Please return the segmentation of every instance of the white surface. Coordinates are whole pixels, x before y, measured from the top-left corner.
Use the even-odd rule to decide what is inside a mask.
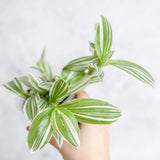
[[[148,160],[152,159],[156,160],[160,159],[159,145],[160,141],[160,125],[159,121],[160,109],[160,91],[159,87],[160,77],[160,55],[159,51],[160,35],[160,4],[159,0],[116,0],[112,1],[102,0],[82,0],[78,1],[74,0],[56,0],[52,1],[46,0],[0,0],[0,76],[1,74],[0,83],[4,83],[12,79],[13,77],[22,75],[29,71],[27,67],[33,66],[38,59],[44,46],[46,47],[48,61],[52,64],[54,74],[60,73],[62,67],[70,60],[74,58],[90,54],[88,47],[88,40],[94,40],[94,24],[100,20],[99,14],[103,14],[110,20],[113,30],[113,44],[112,48],[116,51],[113,58],[120,58],[133,61],[143,66],[151,72],[157,83],[157,87],[154,89],[143,84],[119,70],[111,67],[105,68],[105,75],[104,82],[90,86],[86,89],[92,98],[98,98],[109,102],[120,107],[122,111],[122,116],[118,122],[112,125],[111,130],[110,144],[111,160],[122,160],[126,159],[133,160]],[[14,102],[15,97],[8,94],[4,90],[1,85],[0,99],[1,103],[0,112],[0,160],[15,160],[19,159],[24,160],[58,160],[62,159],[60,155],[55,149],[48,145],[41,151],[30,156],[26,142],[27,134],[25,127],[29,124],[25,119],[22,114],[18,111]]]

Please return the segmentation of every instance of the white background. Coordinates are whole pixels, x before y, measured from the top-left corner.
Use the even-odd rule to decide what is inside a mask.
[[[115,52],[113,58],[121,58],[135,62],[143,66],[152,74],[158,84],[155,89],[143,84],[125,73],[115,68],[111,67],[104,68],[105,73],[104,82],[89,86],[86,90],[91,97],[105,100],[119,107],[122,111],[122,117],[116,123],[111,126],[110,139],[110,151],[112,160],[122,160],[126,159],[133,160],[148,160],[152,159],[156,160],[160,159],[160,102],[160,91],[159,87],[160,77],[160,52],[160,4],[159,0],[106,0],[33,0],[0,0],[0,84],[4,83],[10,80],[16,76],[20,76],[32,71],[28,66],[33,66],[40,56],[44,47],[46,47],[47,57],[52,66],[54,75],[59,74],[62,68],[66,63],[74,58],[82,56],[90,55],[88,40],[93,41],[95,33],[94,26],[100,19],[101,14],[105,15],[109,20],[112,25],[113,33],[113,44],[112,48]],[[7,93],[1,86],[0,89],[0,160],[63,160],[57,150],[48,144],[44,149],[37,153],[30,155],[26,141],[27,135],[26,126],[30,124],[24,117],[22,113],[16,108],[15,97]]]

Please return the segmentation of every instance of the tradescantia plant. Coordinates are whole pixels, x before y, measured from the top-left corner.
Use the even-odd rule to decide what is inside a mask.
[[[102,24],[102,30],[103,38],[101,41],[100,32],[100,24],[96,24],[96,34],[94,43],[90,41],[90,46],[92,51],[92,55],[75,59],[70,62],[63,68],[60,76],[52,76],[51,66],[45,61],[45,51],[44,49],[40,59],[37,63],[37,66],[32,68],[39,70],[41,74],[40,76],[33,74],[21,77],[15,78],[3,86],[13,93],[19,96],[24,100],[23,111],[27,118],[32,122],[28,136],[28,145],[31,152],[34,152],[44,147],[49,141],[52,135],[56,140],[60,148],[64,140],[76,147],[80,147],[80,135],[78,123],[103,124],[110,124],[116,121],[121,115],[120,110],[115,106],[107,102],[90,98],[84,99],[76,99],[72,100],[73,95],[84,88],[89,84],[102,81],[104,74],[102,68],[103,67],[111,65],[120,69],[128,73],[144,83],[148,84],[153,87],[154,85],[154,80],[150,74],[143,68],[135,63],[123,60],[112,60],[111,58],[114,52],[111,48],[112,42],[112,32],[111,25],[104,16],[101,16]],[[28,88],[27,90],[23,89],[24,85]]]

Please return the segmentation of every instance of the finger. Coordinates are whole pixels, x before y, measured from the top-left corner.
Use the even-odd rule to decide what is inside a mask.
[[[54,137],[52,136],[49,142],[50,144],[59,150],[60,149]]]
[[[80,91],[76,94],[76,98],[89,98],[88,94],[83,90],[81,91]]]

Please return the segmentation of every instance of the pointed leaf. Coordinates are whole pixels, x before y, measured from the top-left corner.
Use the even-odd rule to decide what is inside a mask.
[[[29,96],[24,90],[22,87],[22,86],[18,78],[13,78],[15,79],[11,81],[6,84],[3,85],[4,87],[10,91],[10,92],[23,98],[27,98]]]
[[[89,42],[90,48],[89,48],[93,55],[96,56],[97,55],[95,49],[95,44],[93,42]]]
[[[49,91],[51,87],[53,84],[53,82],[41,82],[37,84],[39,85],[38,86],[43,89],[47,91]]]
[[[37,63],[38,68],[41,73],[48,81],[52,81],[52,71],[50,65],[46,62],[45,57],[45,49],[44,49],[40,59]]]
[[[84,71],[83,72],[88,68],[88,64],[91,63],[96,63],[96,64],[98,63],[98,59],[97,56],[87,56],[79,58],[73,60],[66,65],[63,69],[63,70],[67,70],[80,72]]]
[[[107,56],[105,55],[109,53],[106,51],[110,51],[112,43],[112,29],[110,24],[107,19],[103,16],[101,16],[102,23],[103,29],[103,56]]]
[[[95,64],[90,64],[89,66],[89,70],[93,71],[92,72],[90,76],[91,77],[89,81],[89,84],[94,83],[101,82],[103,80],[104,74],[103,70]]]
[[[55,81],[52,86],[49,93],[50,101],[50,102],[57,103],[61,101],[67,96],[69,89],[69,87],[66,81],[62,79],[59,79]]]
[[[68,95],[74,94],[82,90],[89,84],[91,77],[92,76],[86,75],[84,77],[80,79],[76,82],[75,83],[70,85],[70,89],[68,94],[70,94]]]
[[[116,107],[112,105],[107,102],[106,102],[99,100],[87,98],[88,99],[76,99],[65,103],[59,106],[59,108],[65,108],[71,111],[76,117],[79,122],[95,124],[110,124],[116,121],[121,115],[121,114],[120,110]]]
[[[24,109],[23,107],[24,112],[28,119],[32,121],[34,119],[38,112],[38,104],[40,100],[40,98],[38,94],[35,95],[30,97],[26,99],[25,103],[24,104]]]
[[[100,35],[100,24],[97,24],[96,31],[95,43],[95,47],[96,53],[100,60],[101,60],[102,56],[101,46]]]
[[[50,107],[51,107],[51,106],[48,100],[46,99],[40,99],[38,103],[38,108],[39,112],[40,112]]]
[[[106,65],[112,65],[127,72],[128,73],[142,82],[150,85],[153,87],[154,87],[154,83],[155,83],[153,78],[149,72],[142,67],[137,64],[135,64],[135,63],[124,60],[111,60],[107,62]]]
[[[52,108],[48,109],[47,109],[36,116],[36,117],[33,121],[31,126],[29,130],[28,139],[28,145],[31,152],[34,152],[41,149],[42,148],[48,143],[52,135],[53,130],[52,129],[50,122]]]
[[[109,50],[111,51],[107,51],[105,55],[104,55],[102,60],[101,63],[101,67],[105,66],[112,56],[114,52],[115,51]]]
[[[76,147],[79,147],[80,145],[80,135],[79,130],[78,123],[76,119],[72,113],[66,109],[55,109],[52,113],[51,117],[51,121],[53,129],[56,130],[57,133],[61,136],[67,141],[71,144]]]
[[[34,74],[31,74],[31,73],[27,76],[21,77],[21,80],[24,84],[25,85],[32,90],[36,92],[43,93],[41,94],[46,94],[46,92],[48,92],[52,84],[52,82],[45,82],[39,77]]]
[[[68,83],[73,85],[74,84],[78,81],[82,79],[83,77],[84,79],[85,73],[83,72],[76,72],[67,70],[63,70],[62,72],[62,76]]]

